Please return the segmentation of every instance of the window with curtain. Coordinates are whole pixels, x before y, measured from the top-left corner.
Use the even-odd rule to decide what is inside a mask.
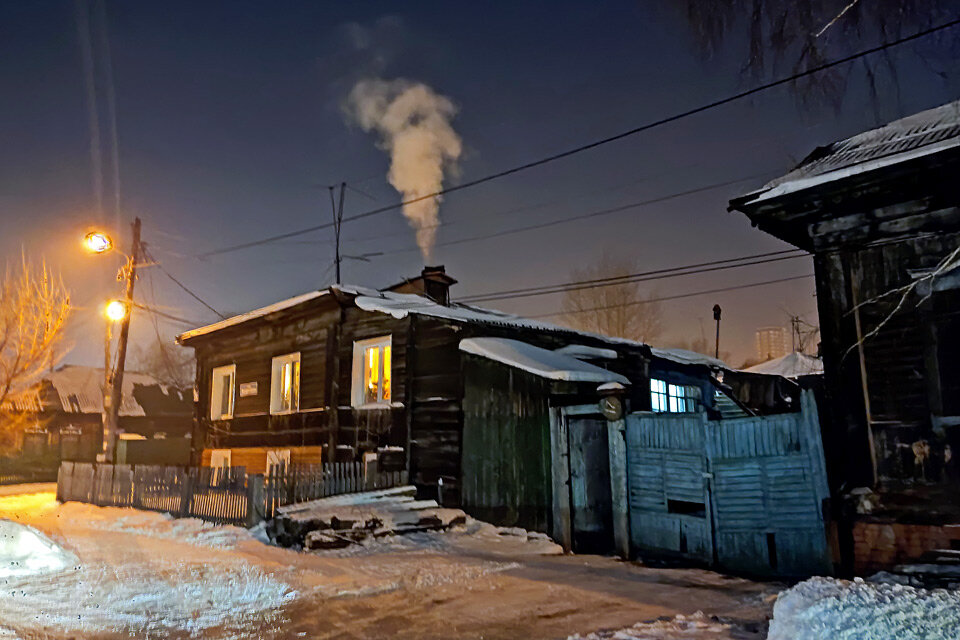
[[[391,335],[372,339],[354,342],[354,354],[352,404],[357,407],[390,405],[392,396],[392,342]]]

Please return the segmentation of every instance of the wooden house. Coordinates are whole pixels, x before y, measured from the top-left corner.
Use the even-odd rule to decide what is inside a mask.
[[[890,518],[932,524],[960,521],[960,448],[960,183],[956,180],[960,166],[960,100],[815,149],[796,169],[758,190],[731,201],[730,208],[745,213],[756,227],[813,254],[825,376],[827,461],[833,488],[875,487]],[[861,504],[861,511],[871,510],[880,518],[880,509]]]
[[[43,376],[29,392],[21,394],[10,402],[10,409],[28,415],[33,425],[24,437],[23,452],[25,456],[91,462],[101,450],[104,372],[102,368],[73,365],[64,365]],[[121,432],[121,451],[134,450],[129,462],[183,464],[189,463],[190,441],[193,429],[193,406],[190,390],[174,389],[163,385],[150,375],[128,371],[124,376],[119,421]]]
[[[653,351],[645,344],[580,332],[552,324],[451,302],[449,288],[455,281],[440,267],[428,267],[418,276],[382,290],[340,285],[314,291],[180,335],[179,344],[196,349],[198,458],[202,464],[243,466],[260,473],[277,464],[359,458],[365,452],[386,448],[403,450],[402,463],[422,493],[504,524],[518,524],[547,531],[553,501],[549,463],[547,407],[589,403],[597,409],[601,384],[613,382],[623,385],[622,400],[630,408],[651,409],[650,376],[660,366],[664,411],[699,402],[712,410],[715,400],[712,391],[706,392],[714,361],[685,352]],[[684,376],[700,375],[696,383],[683,384],[671,376]]]

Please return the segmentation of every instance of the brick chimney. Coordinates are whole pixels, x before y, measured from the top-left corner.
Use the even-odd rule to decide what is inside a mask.
[[[418,277],[410,278],[388,288],[386,290],[398,293],[410,293],[425,296],[442,305],[449,305],[450,300],[449,293],[449,287],[458,281],[446,274],[444,265],[437,266],[425,266]]]

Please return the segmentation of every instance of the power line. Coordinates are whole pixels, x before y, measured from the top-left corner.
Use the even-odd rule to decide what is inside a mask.
[[[147,251],[149,257],[156,267],[174,283],[197,301],[211,311],[221,319],[226,319],[227,316],[223,315],[176,278],[170,274],[152,254]]]
[[[531,319],[550,317],[569,314],[584,313],[647,304],[647,303],[667,301],[685,298],[763,286],[814,277],[814,273],[796,276],[713,289],[648,299],[618,304],[608,305],[570,311],[562,311],[544,314],[524,316]]]
[[[702,268],[680,267],[630,275],[626,280],[622,276],[614,278],[609,281],[600,281],[596,283],[555,285],[550,287],[532,288],[512,293],[493,293],[482,296],[478,296],[463,298],[459,302],[472,303],[540,296],[579,290],[605,287],[625,284],[658,280],[689,275],[695,275],[709,272],[727,270],[737,268],[806,257],[807,253],[798,253],[793,255],[787,255],[747,261],[742,261],[732,264],[701,263],[705,265],[716,265]],[[720,263],[731,262],[738,259],[728,259]]]
[[[958,18],[947,22],[858,52],[731,95],[705,104],[652,121],[622,132],[469,181],[417,197],[344,218],[344,222],[361,219],[387,212],[405,206],[476,186],[581,153],[714,108],[728,104],[770,89],[787,84],[832,68],[927,36],[957,26],[960,22]],[[206,252],[197,256],[202,258],[245,249],[332,227],[332,223],[327,223]]]
[[[439,247],[452,246],[501,237],[550,227],[570,222],[610,215],[636,208],[664,202],[679,198],[736,184],[768,175],[769,171],[764,173],[711,184],[704,186],[677,192],[654,198],[559,219],[483,234],[466,237],[438,243],[434,246]],[[419,248],[405,248],[385,251],[380,255],[390,255],[415,251]]]
[[[611,283],[622,280],[627,280],[639,276],[650,275],[727,263],[800,252],[799,248],[782,250],[700,263],[677,267],[672,267],[633,274],[629,274],[563,283],[555,285],[547,285],[494,292],[465,296],[463,300],[486,297],[495,295],[519,293],[547,288],[602,283]]]

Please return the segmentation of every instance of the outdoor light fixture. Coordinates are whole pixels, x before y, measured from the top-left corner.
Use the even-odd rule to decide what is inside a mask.
[[[103,253],[108,251],[113,248],[113,244],[111,238],[106,234],[99,232],[89,232],[84,238],[84,244],[87,249],[94,253]]]
[[[114,322],[119,322],[125,318],[128,312],[128,308],[127,304],[119,300],[111,300],[106,305],[104,311],[107,318]]]

